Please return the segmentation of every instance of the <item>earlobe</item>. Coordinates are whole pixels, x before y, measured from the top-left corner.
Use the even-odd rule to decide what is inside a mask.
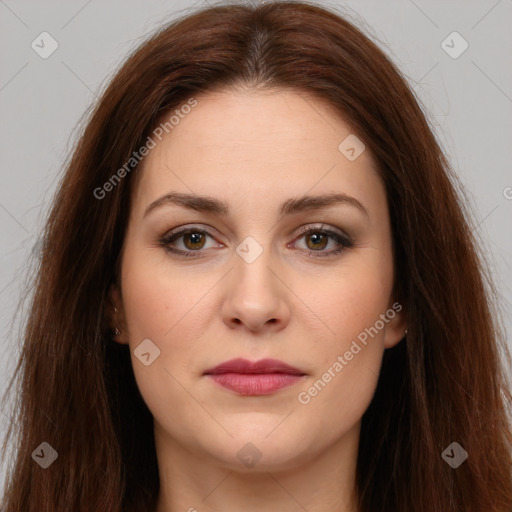
[[[398,344],[406,335],[407,331],[407,316],[404,307],[398,302],[393,302],[386,312],[386,317],[389,319],[385,328],[384,345],[385,348],[391,348]]]
[[[127,336],[126,323],[124,319],[124,310],[122,306],[122,301],[117,285],[113,284],[109,287],[106,309],[106,317],[111,334],[112,341],[122,344],[128,344]]]

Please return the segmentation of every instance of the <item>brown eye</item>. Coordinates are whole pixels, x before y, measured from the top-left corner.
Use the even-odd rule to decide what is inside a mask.
[[[214,238],[205,230],[197,228],[181,228],[167,234],[160,239],[159,244],[168,252],[190,257],[199,256],[208,248],[208,238],[214,241]],[[214,248],[214,243],[209,246]]]
[[[205,241],[205,237],[203,233],[199,232],[190,232],[183,235],[182,234],[185,247],[190,250],[201,249],[203,248]]]
[[[310,234],[306,234],[305,239],[307,240],[306,245],[312,250],[320,250],[324,249],[327,245],[329,237],[324,234],[317,232],[313,232]]]
[[[301,249],[307,251],[308,251],[310,256],[317,257],[324,257],[335,255],[341,252],[345,249],[353,247],[354,245],[350,237],[342,232],[338,232],[333,230],[312,227],[301,230],[300,238],[295,243],[301,241],[306,246]],[[324,250],[329,246],[330,242],[334,245],[328,250]]]

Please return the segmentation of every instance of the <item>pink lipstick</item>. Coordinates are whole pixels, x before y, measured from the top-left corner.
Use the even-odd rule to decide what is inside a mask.
[[[264,359],[254,362],[249,361],[245,359],[238,358],[224,362],[219,365],[204,372],[204,375],[207,375],[218,384],[241,395],[248,396],[254,396],[271,394],[283,388],[291,385],[301,380],[305,373],[279,360],[273,359]]]

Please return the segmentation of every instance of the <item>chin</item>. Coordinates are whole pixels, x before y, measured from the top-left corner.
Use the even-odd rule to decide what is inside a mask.
[[[267,422],[253,422],[246,421],[236,429],[228,429],[234,437],[222,436],[217,446],[203,446],[203,449],[208,450],[221,465],[232,471],[241,472],[251,472],[289,470],[308,462],[325,448],[319,441],[315,441],[314,436],[306,424],[302,429],[293,428],[289,425],[279,425],[279,421],[274,420],[270,428]],[[318,439],[322,437],[319,432]]]

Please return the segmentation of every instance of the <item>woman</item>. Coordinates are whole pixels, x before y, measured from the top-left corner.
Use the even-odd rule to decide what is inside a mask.
[[[169,25],[141,46],[116,74],[92,114],[58,190],[46,228],[44,248],[18,372],[21,376],[20,403],[13,426],[19,433],[17,452],[3,507],[7,511],[174,511],[243,510],[503,512],[512,510],[510,396],[500,357],[502,339],[493,312],[493,294],[453,183],[454,177],[413,95],[395,66],[367,37],[340,16],[310,3],[277,2],[256,7],[226,6],[205,9]]]

